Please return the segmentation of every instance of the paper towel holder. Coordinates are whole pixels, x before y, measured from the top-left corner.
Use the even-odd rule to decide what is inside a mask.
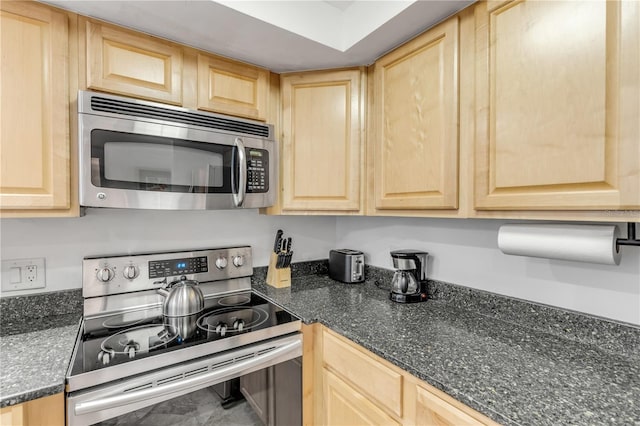
[[[628,234],[626,239],[620,238],[616,239],[616,250],[618,253],[621,245],[636,246],[640,246],[640,240],[636,236],[636,223],[632,222],[628,222],[627,232]]]

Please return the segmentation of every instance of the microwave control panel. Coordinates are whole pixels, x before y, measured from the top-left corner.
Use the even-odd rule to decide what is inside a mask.
[[[268,151],[261,149],[249,148],[247,151],[247,184],[246,193],[266,193],[269,189],[269,156]]]

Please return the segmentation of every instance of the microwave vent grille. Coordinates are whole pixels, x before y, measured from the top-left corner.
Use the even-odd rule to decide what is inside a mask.
[[[206,114],[201,114],[196,112],[175,110],[167,108],[153,106],[96,96],[91,96],[91,108],[96,111],[162,120],[232,132],[237,133],[241,133],[260,137],[269,138],[269,126],[265,125],[257,124]]]

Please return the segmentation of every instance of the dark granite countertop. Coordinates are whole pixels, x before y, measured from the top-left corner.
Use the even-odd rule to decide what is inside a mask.
[[[0,301],[0,408],[63,392],[65,387],[65,377],[79,327],[82,314],[81,305],[82,298],[79,291],[64,291],[32,296],[3,297]]]
[[[256,273],[253,282],[254,290],[303,319],[305,323],[319,322],[500,423],[508,425],[640,425],[640,328],[549,307],[438,282],[429,283],[430,301],[416,304],[398,304],[388,300],[388,290],[377,287],[372,278],[363,284],[341,284],[321,274],[293,277],[291,288],[277,289],[265,284],[264,277]]]
[[[319,322],[500,423],[507,425],[640,425],[640,328],[440,282],[429,282],[429,301],[408,306],[388,301],[388,290],[377,286],[390,281],[390,271],[367,267],[367,282],[363,284],[343,284],[327,278],[325,264],[312,262],[304,267],[294,267],[292,288],[276,289],[265,284],[266,268],[256,268],[252,281],[254,290],[303,319],[305,323]],[[63,391],[65,374],[71,355],[81,315],[81,295],[78,290],[21,298],[1,298],[0,307],[0,408]],[[36,320],[25,321],[24,314],[36,312]]]

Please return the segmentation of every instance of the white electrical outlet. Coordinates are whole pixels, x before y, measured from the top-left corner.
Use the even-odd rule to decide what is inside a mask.
[[[45,258],[32,258],[28,259],[24,259],[2,260],[1,265],[1,287],[2,291],[15,291],[19,290],[43,288],[46,286],[45,278],[46,274],[45,263]]]

